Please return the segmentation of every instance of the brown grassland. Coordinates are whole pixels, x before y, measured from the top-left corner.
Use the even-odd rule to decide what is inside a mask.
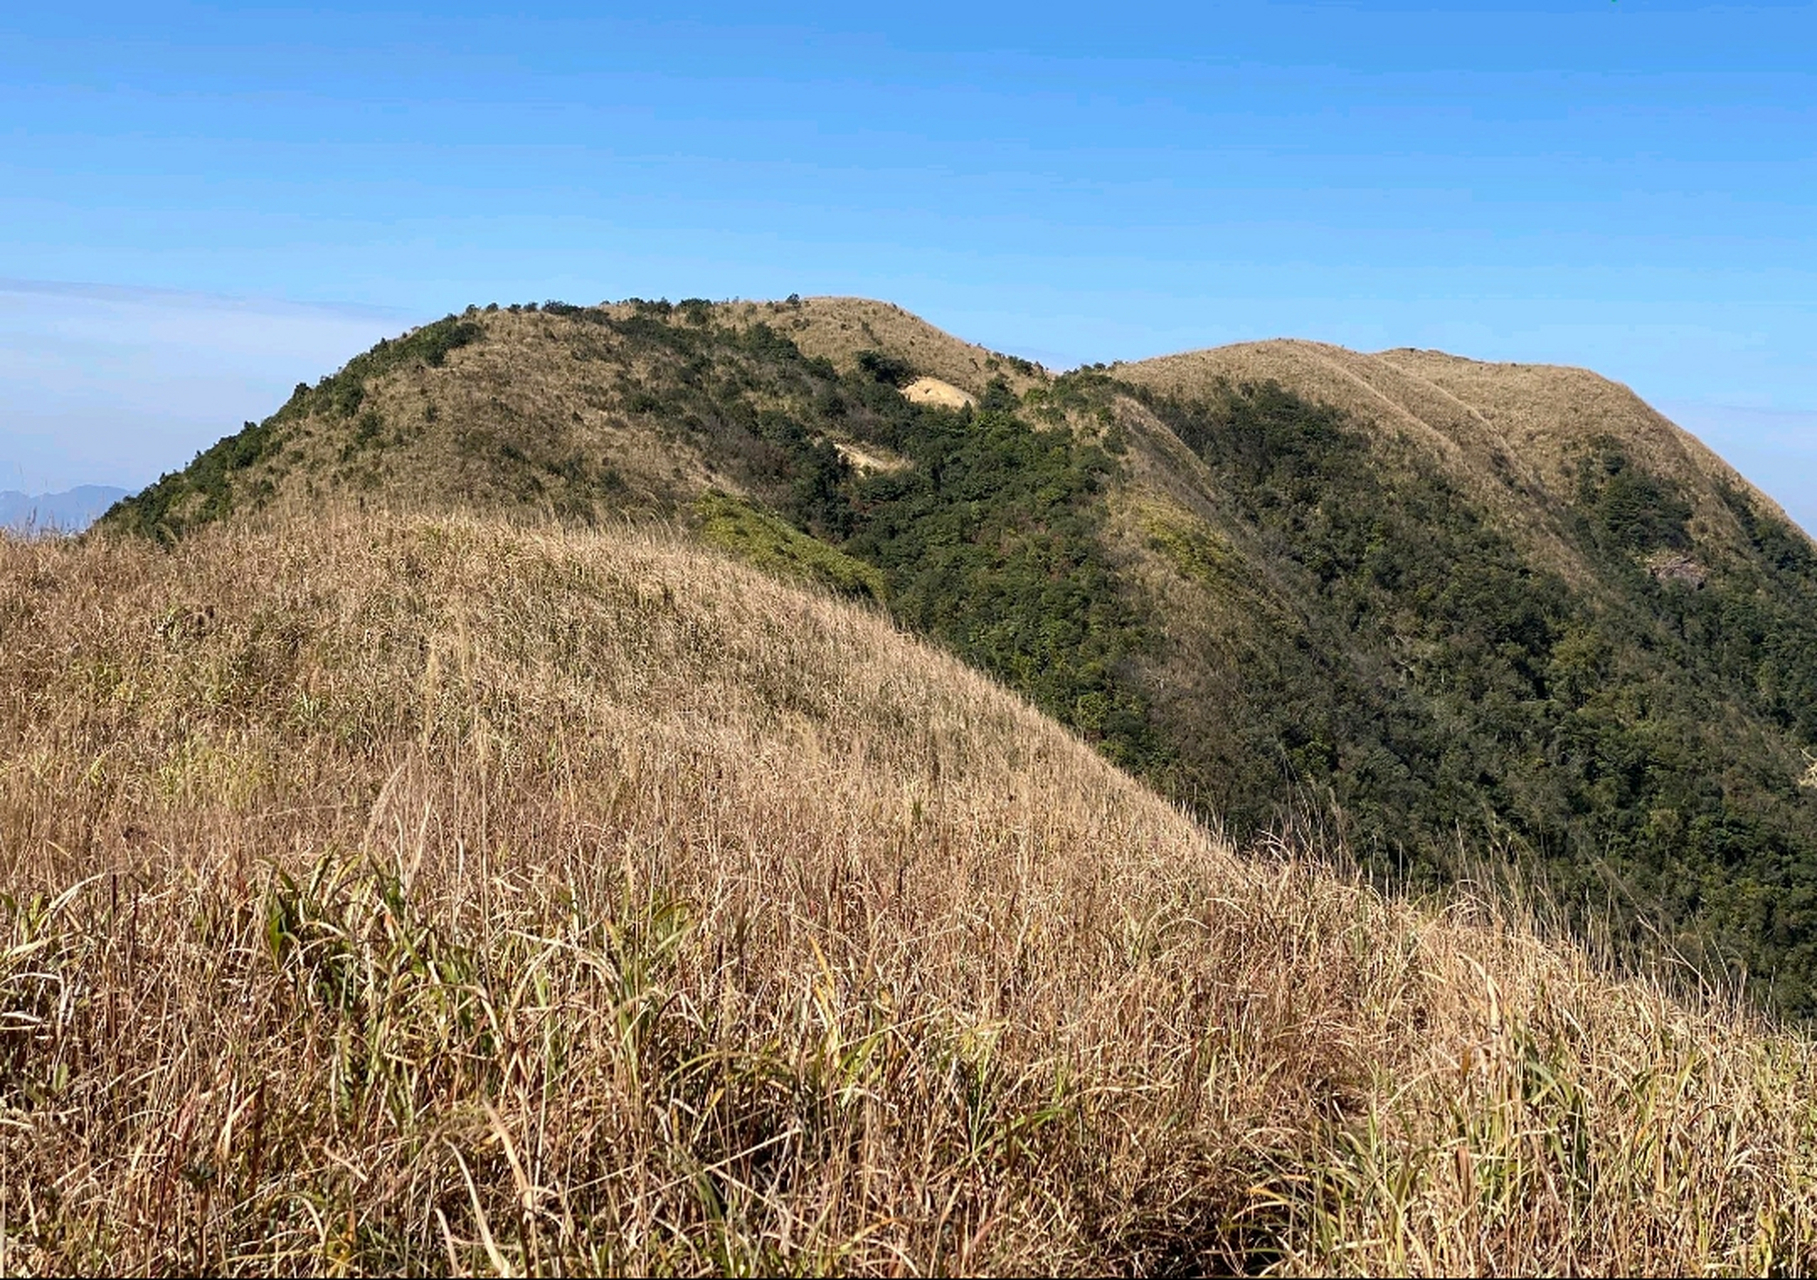
[[[1480,361],[1431,350],[1397,349],[1366,353],[1313,341],[1280,339],[1236,344],[1110,366],[1115,376],[1168,393],[1200,395],[1219,378],[1238,383],[1276,380],[1317,401],[1339,406],[1364,421],[1426,445],[1429,454],[1481,489],[1491,477],[1520,490],[1569,494],[1575,485],[1570,463],[1583,443],[1599,435],[1615,438],[1635,461],[1684,485],[1699,516],[1721,510],[1712,500],[1718,483],[1744,488],[1763,509],[1778,513],[1780,509],[1699,440],[1669,421],[1628,388],[1591,371],[1567,366]]]
[[[1431,350],[1397,349],[1368,353],[1306,340],[1280,339],[1236,344],[1109,366],[1112,375],[1157,392],[1192,397],[1206,394],[1220,379],[1232,383],[1277,381],[1311,400],[1339,407],[1375,430],[1408,442],[1499,517],[1502,529],[1580,586],[1594,579],[1561,521],[1587,444],[1608,440],[1652,474],[1671,478],[1691,507],[1690,527],[1699,544],[1742,546],[1746,540],[1719,491],[1725,487],[1744,494],[1758,510],[1784,520],[1783,510],[1704,444],[1659,413],[1627,387],[1588,370],[1566,366],[1479,361]]]
[[[731,365],[708,377],[708,368],[592,321],[642,319],[700,337],[706,328],[691,316],[742,333],[761,323],[783,334],[806,355],[824,357],[849,372],[862,351],[881,348],[910,363],[920,376],[903,389],[910,400],[956,407],[975,398],[998,376],[1017,393],[1046,382],[1044,371],[945,334],[892,304],[847,298],[813,298],[790,303],[728,303],[656,316],[630,304],[602,304],[587,321],[554,311],[471,310],[459,320],[480,338],[444,354],[434,364],[409,359],[362,380],[357,413],[323,402],[285,423],[282,446],[239,476],[241,509],[273,503],[311,510],[330,494],[358,494],[388,507],[547,513],[615,522],[628,515],[670,519],[710,488],[741,495],[748,487],[712,450],[652,393],[714,386]],[[858,466],[888,470],[896,461],[843,437],[838,443]],[[751,402],[766,409],[788,404],[769,384],[776,367],[761,366]],[[270,496],[256,494],[254,477],[275,486]],[[718,390],[721,406],[740,397]]]
[[[203,532],[172,553],[129,541],[0,545],[0,1272],[1191,1272],[1759,1272],[1817,1267],[1817,1061],[1807,1038],[1771,1028],[1722,998],[1677,1002],[1652,983],[1608,979],[1584,956],[1481,904],[1400,902],[1304,859],[1234,853],[1011,695],[867,609],[796,589],[653,535],[526,529],[495,520],[335,514]]]
[[[780,327],[808,356],[824,356],[843,368],[852,367],[856,352],[868,348],[883,350],[907,361],[919,373],[945,382],[972,396],[980,395],[991,380],[1000,376],[1017,395],[1046,382],[1049,375],[1040,366],[998,353],[945,332],[895,304],[861,297],[822,296],[799,299],[792,303],[735,303],[722,305],[723,318],[740,327],[761,320]]]

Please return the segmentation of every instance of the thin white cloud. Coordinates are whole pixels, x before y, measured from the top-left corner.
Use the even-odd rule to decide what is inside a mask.
[[[224,294],[146,286],[30,279],[0,276],[0,294],[9,294],[86,299],[94,301],[135,304],[181,309],[246,311],[269,315],[320,314],[362,319],[406,321],[410,314],[403,309],[340,301],[304,301],[248,295]]]

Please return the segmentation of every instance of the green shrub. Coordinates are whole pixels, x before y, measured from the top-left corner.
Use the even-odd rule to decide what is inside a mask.
[[[865,350],[857,353],[856,362],[859,369],[867,376],[878,382],[895,387],[902,387],[915,378],[915,372],[908,362],[888,354],[873,350]]]
[[[731,553],[757,568],[815,584],[842,595],[864,598],[881,603],[888,597],[883,573],[798,530],[780,518],[718,491],[710,491],[697,499],[694,508],[702,540]]]
[[[1647,474],[1631,464],[1622,450],[1612,441],[1598,440],[1594,454],[1580,465],[1578,505],[1589,519],[1597,541],[1618,551],[1646,551],[1658,548],[1682,549],[1691,545],[1687,525],[1692,509],[1674,483]]]

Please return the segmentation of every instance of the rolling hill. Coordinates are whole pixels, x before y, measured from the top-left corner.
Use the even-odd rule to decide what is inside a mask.
[[[1111,366],[1111,375],[1175,399],[1202,399],[1221,385],[1280,383],[1306,400],[1335,407],[1375,432],[1406,441],[1481,505],[1495,511],[1511,533],[1579,582],[1597,577],[1571,535],[1569,509],[1580,484],[1579,467],[1593,441],[1618,449],[1646,475],[1670,479],[1679,499],[1691,502],[1690,531],[1697,540],[1738,548],[1747,541],[1724,493],[1744,494],[1750,507],[1783,522],[1785,513],[1700,442],[1653,410],[1629,390],[1587,370],[1559,366],[1486,363],[1434,351],[1402,349],[1368,355],[1325,344],[1277,339]]]
[[[1581,952],[1467,897],[1420,907],[1293,856],[1241,856],[1031,706],[863,602],[791,585],[658,530],[569,528],[507,516],[381,514],[342,496],[313,510],[192,528],[176,555],[137,537],[0,544],[0,1268],[13,1273],[509,1273],[1800,1272],[1817,1265],[1817,1061],[1809,1042],[1718,996],[1687,1005],[1650,982],[1613,982]]]
[[[1435,887],[1486,872],[1552,904],[1575,931],[1618,957],[1680,956],[1800,1017],[1817,1010],[1817,801],[1803,784],[1817,740],[1817,552],[1770,501],[1626,390],[1585,371],[1476,363],[1432,352],[1355,353],[1306,343],[1263,343],[1062,374],[963,343],[886,304],[843,298],[771,303],[649,303],[470,310],[379,346],[111,512],[106,527],[176,541],[219,519],[292,520],[331,500],[396,511],[470,511],[580,527],[642,519],[682,525],[750,562],[886,605],[894,619],[986,671],[1244,846],[1268,834],[1347,855],[1396,884]]]

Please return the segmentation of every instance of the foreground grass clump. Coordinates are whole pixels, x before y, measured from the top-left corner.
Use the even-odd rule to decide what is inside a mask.
[[[476,1271],[1761,1271],[1817,1266],[1817,1067],[1807,1041],[1598,977],[1577,954],[1475,914],[1425,912],[1286,860],[1241,860],[1021,702],[867,610],[789,588],[714,556],[623,536],[529,533],[479,521],[342,519],[291,528],[206,532],[172,555],[142,544],[0,545],[0,1271]]]

